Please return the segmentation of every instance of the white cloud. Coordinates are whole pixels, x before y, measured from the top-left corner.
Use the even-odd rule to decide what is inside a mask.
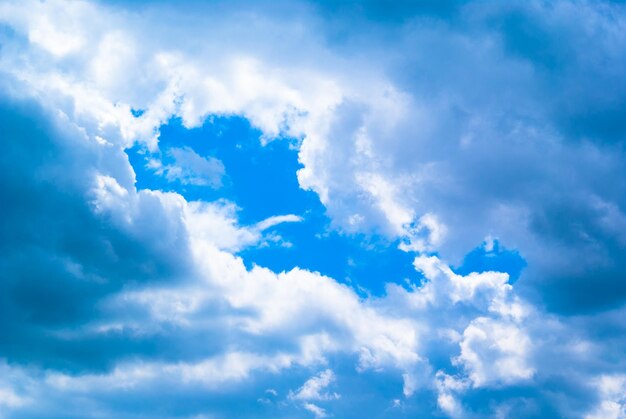
[[[17,395],[12,389],[8,388],[0,388],[0,406],[11,408],[17,408],[22,406],[28,402],[25,399]]]
[[[279,235],[269,235],[263,233],[275,226],[283,223],[300,222],[302,217],[291,214],[270,217],[251,226],[240,226],[237,217],[237,205],[227,201],[220,201],[209,203],[197,201],[185,205],[185,215],[184,219],[191,238],[200,241],[208,241],[222,250],[238,251],[246,247],[257,245],[267,245],[269,240],[276,242],[282,240]]]
[[[256,224],[255,227],[258,231],[263,231],[280,224],[285,223],[289,223],[300,222],[302,221],[302,217],[291,214],[287,214],[289,215],[273,216],[268,218]]]
[[[13,411],[19,411],[20,408],[28,407],[36,400],[30,392],[35,386],[36,382],[23,371],[12,367],[7,363],[5,359],[0,359],[0,415],[8,415]]]
[[[533,110],[546,108],[544,99],[533,96],[537,86],[545,82],[531,64],[507,55],[506,46],[486,34],[476,38],[434,27],[408,27],[396,40],[403,50],[413,50],[414,63],[389,55],[386,46],[373,42],[363,56],[344,56],[305,29],[306,18],[288,26],[262,15],[236,17],[245,20],[236,27],[245,28],[234,38],[229,20],[211,16],[210,23],[194,21],[167,8],[168,20],[158,16],[159,7],[143,10],[147,17],[77,1],[68,8],[62,1],[5,3],[0,11],[0,19],[27,36],[37,48],[26,48],[18,55],[5,54],[0,66],[26,83],[41,99],[66,113],[89,134],[127,146],[138,140],[155,149],[160,125],[173,116],[180,116],[187,127],[199,126],[208,115],[243,115],[262,131],[265,139],[288,135],[303,139],[298,154],[304,167],[297,173],[301,186],[316,191],[337,225],[351,231],[378,231],[406,240],[403,250],[441,250],[454,262],[490,233],[516,245],[537,266],[546,264],[544,244],[531,225],[553,205],[562,205],[542,189],[573,191],[563,202],[581,202],[591,188],[583,178],[561,176],[570,169],[549,171],[550,162],[583,159],[583,166],[593,166],[598,158],[606,161],[603,179],[611,179],[617,161],[600,149],[571,146]],[[623,192],[619,188],[608,190],[588,207],[598,209],[589,220],[602,226],[598,232],[585,225],[585,234],[620,235],[607,221],[607,208],[611,208],[611,219],[620,219]],[[543,17],[549,21],[568,17],[573,25],[583,25],[585,17],[593,16],[588,24],[610,34],[614,26],[603,10],[589,5],[574,9],[565,2]],[[396,65],[411,71],[438,74],[428,86],[405,82],[393,72]],[[450,68],[440,69],[436,59],[427,60],[431,48],[465,62],[466,74]],[[492,6],[467,6],[468,23],[481,26],[486,15],[505,13]],[[170,177],[217,184],[217,178],[187,174],[182,166],[160,168]],[[189,46],[179,42],[178,19],[183,19],[194,39]],[[202,172],[219,172],[216,161],[200,162]],[[511,102],[505,93],[487,101],[485,92],[509,92],[519,100]],[[533,188],[529,181],[541,175],[548,188]],[[610,45],[602,44],[608,59],[614,59]],[[140,117],[133,117],[130,108],[146,110]],[[51,57],[40,56],[38,47],[53,52]],[[260,40],[255,30],[264,25],[267,30]],[[532,16],[538,9],[530,6],[522,11]],[[610,40],[620,46],[623,39],[611,36]],[[581,67],[580,72],[593,72],[595,67]],[[492,176],[503,180],[499,182],[485,183]],[[521,103],[514,110],[509,103]],[[512,219],[503,216],[504,208]],[[414,46],[415,39],[425,40]]]
[[[554,100],[547,101],[535,92],[550,82],[549,76],[532,67],[541,65],[509,53],[506,43],[488,31],[466,34],[434,25],[406,26],[398,33],[398,47],[413,53],[401,58],[391,53],[386,45],[357,32],[372,42],[359,56],[346,54],[321,40],[314,31],[315,17],[297,16],[292,26],[260,14],[234,18],[226,7],[226,18],[208,16],[209,22],[191,19],[172,9],[171,23],[162,22],[159,7],[141,9],[142,15],[84,2],[53,2],[7,2],[0,9],[0,19],[32,41],[34,48],[8,45],[0,66],[31,89],[42,101],[65,113],[91,136],[126,146],[138,141],[156,150],[159,126],[174,116],[180,116],[187,127],[199,126],[208,115],[243,115],[262,131],[265,141],[283,135],[300,138],[299,159],[304,167],[297,173],[301,187],[317,192],[336,225],[349,231],[377,231],[405,241],[401,248],[410,251],[436,250],[455,263],[489,233],[520,249],[537,276],[555,271],[566,272],[571,258],[589,260],[590,267],[610,264],[610,248],[598,243],[611,239],[624,244],[617,227],[624,212],[623,191],[617,183],[588,201],[596,183],[608,184],[621,173],[619,156],[589,144],[572,144],[548,118],[551,113],[565,112],[559,101],[567,99],[567,89],[550,90]],[[600,33],[615,34],[610,11],[588,5],[575,8],[564,1],[552,9],[519,6],[521,14],[552,31],[554,23],[566,18],[572,28],[593,26]],[[217,186],[221,166],[214,160],[203,161],[181,151],[195,169],[180,164],[158,167],[168,178]],[[564,250],[558,242],[560,229],[538,228],[543,219],[557,225],[550,212],[579,206],[583,208],[572,226],[562,226],[578,239]],[[467,5],[468,25],[485,26],[489,15],[507,14],[507,9],[491,5]],[[576,75],[562,82],[579,86],[578,77],[610,81],[611,74],[599,74],[590,57],[579,61]],[[620,59],[612,54],[626,41],[611,34],[598,53],[619,67]],[[431,50],[462,63],[455,68],[441,67]],[[397,67],[425,76],[412,83],[397,74]],[[568,166],[552,171],[553,162],[580,161],[580,174]],[[595,32],[585,30],[580,43],[597,41]],[[177,26],[181,19],[192,36],[183,36]],[[132,108],[146,110],[139,118],[132,115]],[[533,187],[539,177],[546,188]],[[582,57],[587,48],[571,52]],[[42,57],[40,47],[53,54]],[[263,27],[264,37],[258,37],[258,27]],[[560,257],[545,257],[558,250]]]
[[[460,344],[462,353],[454,360],[460,363],[467,369],[474,386],[479,387],[491,384],[508,384],[531,379],[536,371],[530,365],[531,342],[528,335],[516,323],[500,321],[486,318],[477,318],[463,331],[463,339]]]
[[[527,62],[506,55],[497,39],[448,32],[445,28],[411,27],[398,40],[429,79],[431,51],[454,54],[465,64],[420,87],[393,75],[394,60],[373,45],[364,58],[344,56],[306,31],[306,21],[287,27],[276,21],[234,23],[217,15],[209,21],[191,19],[182,36],[156,13],[139,16],[88,2],[2,3],[0,19],[18,34],[4,46],[0,64],[14,95],[34,97],[85,138],[67,140],[89,143],[97,158],[76,163],[89,186],[88,198],[97,216],[144,247],[185,255],[189,270],[175,283],[144,284],[131,277],[96,306],[107,317],[85,327],[100,334],[127,329],[141,336],[158,332],[210,334],[220,345],[215,356],[170,361],[115,361],[110,372],[73,375],[51,371],[46,380],[23,391],[44,394],[45,387],[97,396],[108,389],[145,389],[158,382],[179,386],[198,384],[211,388],[242,382],[262,371],[280,375],[296,365],[317,370],[336,354],[356,357],[357,371],[393,371],[403,377],[402,391],[407,399],[424,389],[434,390],[440,409],[450,416],[464,415],[463,396],[475,388],[489,389],[528,383],[561,371],[556,365],[572,360],[587,362],[602,351],[569,334],[576,327],[558,321],[518,296],[506,273],[488,272],[456,275],[449,264],[490,233],[511,241],[544,271],[555,272],[564,266],[612,260],[601,247],[605,236],[624,242],[617,228],[623,224],[622,190],[615,180],[621,172],[620,156],[589,144],[570,144],[556,128],[533,112],[543,101],[532,96],[533,87],[543,82]],[[440,251],[442,256],[417,255],[414,266],[426,278],[421,286],[388,285],[386,296],[361,298],[350,288],[330,278],[297,267],[281,274],[259,266],[249,269],[232,253],[267,240],[266,230],[280,223],[301,221],[297,214],[277,215],[250,226],[239,225],[234,202],[188,202],[179,194],[137,189],[123,149],[138,141],[156,152],[159,126],[176,115],[186,127],[198,126],[211,115],[242,115],[263,132],[264,142],[283,135],[299,137],[300,186],[316,191],[337,226],[350,231],[377,231],[403,240],[402,249],[413,252]],[[155,166],[165,177],[193,184],[218,185],[224,170],[218,162],[183,148],[173,150],[174,165]],[[337,400],[338,393],[324,391],[334,378],[331,368],[305,382],[291,397],[320,418],[328,412],[310,401]],[[623,379],[618,375],[598,380],[602,400],[597,409],[598,415],[624,414]],[[16,409],[27,396],[0,380],[0,403]],[[284,40],[268,43],[277,55],[255,38],[254,23],[267,25]],[[570,226],[553,222],[566,210],[582,208]],[[508,92],[517,97],[519,109],[508,106],[508,96],[489,99],[484,92]],[[106,308],[121,306],[146,316],[117,317]],[[455,360],[447,373],[430,365],[442,358]],[[587,200],[595,183],[608,185],[603,195]],[[592,25],[609,25],[603,13],[594,11]],[[572,234],[564,250],[554,229]],[[577,170],[564,170],[554,162],[577,161]],[[470,7],[470,19],[480,19],[481,9]],[[554,346],[549,337],[553,331],[561,342]],[[388,60],[390,65],[359,65]],[[82,265],[65,263],[77,273]],[[578,380],[598,379],[592,372]],[[130,109],[146,110],[135,118]],[[299,53],[306,37],[307,53]],[[237,30],[240,37],[223,36]]]
[[[467,381],[450,376],[439,370],[435,376],[437,393],[437,403],[440,409],[450,417],[454,418],[459,417],[463,417],[465,413],[462,406],[457,398],[457,394],[465,392],[469,385]]]
[[[315,415],[316,418],[324,418],[328,416],[325,410],[318,406],[314,404],[310,403],[304,403],[303,406],[305,409],[311,412]]]
[[[340,395],[335,392],[332,393],[324,392],[327,387],[336,380],[333,372],[331,369],[327,369],[306,381],[296,392],[291,392],[288,397],[293,400],[308,401],[321,401],[334,400],[340,398]]]
[[[164,176],[169,182],[178,181],[184,185],[207,186],[214,188],[219,188],[222,184],[222,179],[225,173],[225,170],[222,162],[214,157],[202,157],[188,147],[177,148],[175,147],[168,150],[168,153],[174,160],[173,164],[164,165],[160,160],[154,159],[149,160],[147,164],[147,168],[152,170],[158,175]]]
[[[626,375],[605,375],[600,377],[596,380],[596,384],[600,397],[600,401],[594,410],[586,415],[585,418],[590,419],[617,419],[626,417]]]
[[[80,376],[74,376],[56,372],[48,374],[46,381],[51,387],[65,391],[90,394],[98,389],[105,388],[109,391],[119,389],[138,389],[145,388],[157,382],[164,382],[179,386],[188,385],[201,385],[209,389],[215,389],[222,385],[240,382],[248,378],[251,373],[261,371],[268,371],[276,373],[283,369],[288,368],[295,361],[292,356],[285,354],[270,356],[239,352],[230,352],[219,356],[193,363],[184,362],[170,363],[151,363],[147,362],[127,363],[119,365],[112,371],[104,374],[84,374]]]

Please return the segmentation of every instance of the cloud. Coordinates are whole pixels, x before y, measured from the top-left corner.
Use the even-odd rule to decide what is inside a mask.
[[[558,2],[553,7],[537,2],[449,4],[441,9],[427,4],[400,7],[389,16],[373,2],[360,8],[277,4],[270,13],[259,6],[243,17],[227,6],[219,6],[220,19],[206,11],[211,24],[187,16],[189,9],[173,10],[165,4],[136,6],[126,13],[117,8],[80,2],[69,8],[57,2],[32,4],[37,13],[26,13],[20,3],[6,3],[1,10],[2,19],[16,34],[7,40],[1,67],[21,80],[44,101],[63,111],[95,137],[126,146],[138,141],[153,150],[157,149],[160,124],[179,116],[186,127],[200,126],[208,115],[242,115],[263,132],[264,141],[285,136],[299,139],[300,185],[317,193],[338,228],[352,232],[378,232],[403,241],[402,249],[437,251],[456,263],[487,236],[495,237],[508,247],[517,249],[529,263],[522,284],[537,302],[566,313],[618,306],[626,296],[620,254],[625,250],[619,222],[624,216],[624,184],[617,182],[623,170],[623,101],[626,96],[619,78],[626,64],[618,52],[625,42],[618,29],[623,22],[623,5]],[[183,151],[188,164],[161,167],[166,177],[218,186],[219,164],[211,158],[204,162]],[[330,11],[354,14],[351,25],[328,18]],[[66,38],[71,40],[67,52],[54,49]],[[182,40],[178,24],[195,34]],[[589,277],[603,285],[588,293]],[[166,8],[173,18],[166,24],[159,17]],[[570,260],[586,261],[574,268]],[[385,41],[396,39],[392,49]],[[359,45],[357,55],[349,45]]]
[[[328,416],[328,415],[325,410],[314,404],[310,403],[304,403],[303,405],[305,409],[311,412],[315,415],[316,418],[324,418]]]
[[[290,392],[288,398],[295,401],[301,401],[303,407],[313,413],[316,418],[328,417],[327,412],[322,408],[310,402],[313,401],[325,401],[336,400],[340,398],[340,395],[334,392],[332,393],[325,393],[324,391],[335,379],[333,371],[329,369],[327,369],[314,376],[309,379],[295,392]]]
[[[293,417],[293,403],[258,405],[259,391],[273,387],[320,418],[335,411],[377,413],[401,396],[405,415],[493,416],[498,414],[567,416],[623,414],[624,280],[623,100],[623,7],[616,4],[515,2],[511,4],[483,3],[393,10],[376,21],[369,15],[380,8],[369,3],[347,24],[327,18],[333,6],[279,5],[275,15],[255,6],[243,15],[234,6],[218,5],[215,14],[190,13],[186,6],[163,19],[167,5],[133,6],[127,10],[94,2],[7,2],[0,5],[3,95],[0,118],[4,141],[0,158],[1,230],[0,333],[10,338],[0,342],[0,407],[11,417],[57,413],[62,416],[227,415],[235,405],[243,416]],[[218,187],[225,172],[220,162],[183,146],[159,151],[159,127],[177,116],[187,128],[201,126],[209,115],[241,115],[261,131],[262,142],[292,137],[298,149],[300,186],[316,192],[338,230],[389,236],[414,255],[418,281],[387,285],[385,295],[363,297],[339,281],[299,267],[282,272],[246,265],[236,252],[271,240],[271,227],[301,220],[296,214],[276,215],[247,226],[238,222],[236,202],[187,200],[178,193],[135,188],[135,174],[124,151],[134,144],[172,160],[154,168],[164,177],[185,184]],[[452,268],[488,236],[519,252],[529,265],[515,286],[506,273],[487,270],[461,273]],[[370,393],[362,398],[349,386],[326,391],[336,377],[336,385],[364,380]],[[332,407],[313,404],[333,400]]]
[[[13,392],[11,389],[0,389],[0,405],[7,406],[10,408],[16,408],[25,405],[26,401]]]
[[[530,338],[514,324],[495,321],[487,318],[477,318],[463,331],[463,339],[460,344],[461,348],[461,353],[455,360],[463,365],[469,371],[469,375],[474,386],[479,387],[493,381],[509,383],[531,379],[535,372],[528,364],[528,355],[531,343]]]
[[[386,63],[386,74],[392,87],[379,90],[370,85],[371,99],[351,96],[338,106],[326,131],[305,137],[300,154],[304,167],[299,173],[300,184],[317,191],[335,220],[349,230],[371,227],[411,240],[411,226],[425,214],[432,214],[448,232],[434,248],[455,262],[490,233],[521,252],[529,263],[524,286],[541,290],[539,300],[557,311],[595,310],[619,303],[624,296],[618,222],[605,229],[601,220],[607,218],[594,202],[597,198],[624,213],[622,183],[614,183],[622,171],[621,135],[608,135],[601,127],[617,127],[624,93],[620,88],[607,93],[624,66],[624,59],[613,53],[625,42],[616,29],[623,23],[623,6],[612,4],[576,6],[569,2],[558,2],[552,8],[539,2],[516,2],[505,7],[490,4],[468,4],[449,22],[416,17],[405,25],[385,25],[378,29],[396,39],[393,49],[364,32],[346,30],[348,40],[369,42],[367,52],[374,62]],[[589,131],[570,129],[592,115],[597,105],[608,121],[588,125]],[[591,293],[588,288],[590,278],[603,284]],[[602,59],[617,71],[603,71]],[[429,249],[414,239],[416,245],[403,248]],[[574,267],[569,261],[583,259],[586,263]],[[567,48],[561,48],[561,39],[567,39]],[[594,55],[584,45],[593,45]],[[611,290],[611,297],[601,290]]]
[[[199,155],[189,147],[177,148],[174,147],[169,149],[168,153],[173,159],[173,163],[165,165],[160,161],[155,159],[150,159],[147,164],[147,168],[151,169],[158,175],[164,176],[169,182],[178,181],[184,185],[207,186],[214,188],[219,188],[222,184],[222,178],[225,172],[224,165],[218,159],[211,157],[206,158]]]
[[[278,242],[282,240],[279,235],[265,234],[266,231],[277,225],[284,223],[301,222],[301,217],[292,214],[273,216],[259,222],[251,226],[240,226],[237,217],[237,206],[231,202],[222,200],[210,203],[199,201],[191,202],[185,205],[185,221],[188,229],[193,239],[202,240],[207,240],[216,245],[221,249],[235,252],[251,246],[258,246],[269,245],[271,241]]]
[[[308,380],[294,393],[289,393],[289,398],[293,400],[315,400],[319,401],[330,400],[334,400],[341,397],[336,393],[323,393],[324,389],[330,385],[335,379],[333,371],[327,368],[316,376],[312,377]]]
[[[602,398],[596,410],[585,416],[587,418],[616,418],[623,417],[626,413],[626,400],[624,396],[626,392],[626,378],[621,375],[607,375],[599,378],[597,382],[600,392]]]
[[[284,223],[288,223],[301,222],[303,218],[292,214],[287,214],[289,215],[273,216],[268,218],[256,224],[255,229],[262,231],[266,230],[277,225]]]

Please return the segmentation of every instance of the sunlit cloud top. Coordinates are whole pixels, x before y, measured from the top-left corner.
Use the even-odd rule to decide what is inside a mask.
[[[202,418],[526,417],[626,418],[626,7],[617,1],[498,1],[332,2],[6,1],[0,2],[0,254],[0,416],[9,418],[54,417],[189,417]]]

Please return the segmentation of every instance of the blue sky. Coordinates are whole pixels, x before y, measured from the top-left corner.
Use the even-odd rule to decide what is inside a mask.
[[[191,417],[195,418],[530,417],[626,418],[626,148],[626,56],[626,8],[619,2],[544,1],[342,2],[110,2],[7,1],[0,3],[0,195],[0,417]]]
[[[398,240],[378,235],[346,234],[331,225],[332,221],[325,213],[324,207],[315,193],[299,188],[296,173],[300,166],[297,156],[297,139],[282,138],[263,145],[260,132],[251,127],[247,120],[237,117],[218,117],[206,121],[203,126],[189,130],[183,127],[180,120],[170,120],[160,131],[160,154],[167,156],[168,150],[182,146],[188,147],[203,158],[218,158],[224,165],[225,171],[221,186],[215,188],[204,185],[183,184],[179,181],[170,182],[146,165],[153,155],[139,145],[129,151],[130,161],[137,176],[137,187],[178,192],[188,200],[211,201],[225,199],[236,203],[239,223],[254,224],[276,214],[294,214],[302,218],[301,222],[280,224],[271,229],[277,240],[244,249],[239,253],[248,267],[257,264],[278,272],[300,267],[330,276],[362,293],[384,294],[384,284],[390,282],[402,284],[406,281],[419,281],[421,277],[412,266],[413,256],[397,248]]]

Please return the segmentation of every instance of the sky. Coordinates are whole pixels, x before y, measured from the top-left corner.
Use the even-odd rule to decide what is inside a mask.
[[[486,418],[626,418],[626,5],[616,1],[371,1],[69,1],[1,0],[0,9],[0,418]]]

